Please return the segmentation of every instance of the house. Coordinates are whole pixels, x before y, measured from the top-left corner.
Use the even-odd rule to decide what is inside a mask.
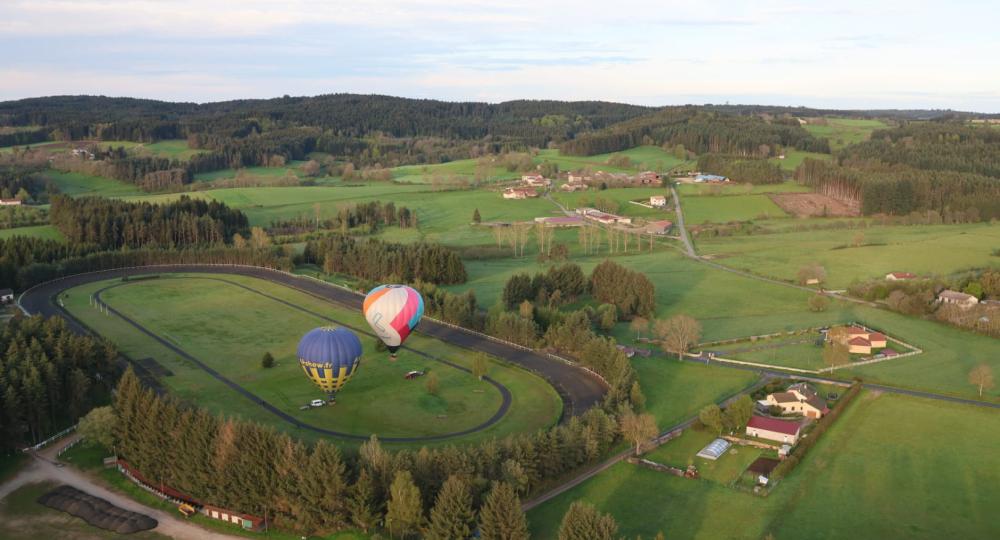
[[[586,184],[578,182],[572,182],[562,184],[560,187],[561,190],[569,192],[583,191],[589,188]]]
[[[534,198],[538,197],[537,191],[533,188],[506,188],[503,192],[503,199],[519,199]]]
[[[14,291],[8,288],[6,289],[0,289],[0,304],[5,304],[13,302],[14,298]]]
[[[801,431],[802,425],[798,422],[754,415],[747,424],[746,431],[746,435],[753,437],[761,438],[787,444],[795,444],[799,437]]]
[[[867,339],[870,343],[872,348],[876,348],[879,349],[887,347],[887,339],[885,335],[877,332],[873,332],[868,335]]]
[[[571,184],[585,184],[592,179],[590,176],[587,176],[580,173],[571,173],[573,172],[567,174],[567,181]]]
[[[603,224],[631,224],[631,218],[610,214],[593,208],[581,207],[576,210],[576,213],[587,219]]]
[[[856,336],[858,337],[850,338],[847,342],[848,348],[848,352],[852,354],[871,354],[872,350],[872,344],[866,337]]]
[[[649,204],[655,208],[661,208],[666,206],[667,200],[666,196],[662,195],[655,195],[650,197]]]
[[[938,300],[942,303],[956,305],[963,309],[969,308],[979,303],[978,298],[972,295],[947,289],[942,291],[938,295]]]
[[[657,185],[661,184],[661,179],[660,175],[652,171],[645,171],[640,173],[633,178],[632,183],[640,185]]]
[[[817,278],[808,278],[805,282],[806,285],[818,285],[821,281]]]
[[[768,406],[780,407],[785,414],[797,414],[807,417],[817,419],[830,412],[824,400],[808,387],[793,385],[788,391],[769,394],[766,399]]]
[[[20,206],[22,203],[22,201],[18,199],[0,199],[0,206]]]
[[[532,187],[548,187],[552,182],[540,174],[526,174],[521,176],[521,182],[526,185]]]
[[[645,232],[649,234],[664,235],[670,230],[672,226],[672,222],[668,220],[661,220],[659,221],[654,221],[647,224],[645,228]]]
[[[909,272],[891,272],[885,275],[885,279],[889,281],[896,281],[909,280],[914,279],[918,277],[917,275]]]

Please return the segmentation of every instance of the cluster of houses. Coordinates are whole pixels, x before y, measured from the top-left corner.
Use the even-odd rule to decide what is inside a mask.
[[[533,187],[507,187],[502,193],[503,199],[518,199],[537,198],[539,195],[538,191]]]
[[[946,289],[938,293],[937,300],[942,304],[946,304],[955,305],[963,309],[967,309],[975,306],[981,302],[976,296],[958,291]],[[885,280],[890,281],[903,281],[917,279],[919,276],[913,273],[907,272],[891,272],[885,275]]]
[[[646,171],[633,175],[622,173],[611,173],[603,171],[598,171],[594,173],[569,172],[564,175],[566,182],[560,185],[560,190],[570,192],[583,191],[592,186],[630,187],[659,186],[661,182],[661,176],[653,171]],[[537,173],[527,173],[522,175],[518,186],[510,187],[504,190],[503,195],[504,199],[523,199],[539,197],[539,190],[549,189],[552,185],[552,181]],[[666,204],[665,197],[662,205]]]

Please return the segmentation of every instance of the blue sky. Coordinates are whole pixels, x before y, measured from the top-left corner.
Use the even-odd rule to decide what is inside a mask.
[[[754,2],[592,1],[555,2],[511,0],[502,2],[285,0],[0,0],[0,100],[59,94],[105,94],[203,102],[237,98],[351,92],[456,100],[499,101],[514,99],[597,99],[653,105],[692,103],[754,103],[846,108],[943,108],[1000,113],[1000,6],[987,2],[857,1],[797,2],[758,0]]]

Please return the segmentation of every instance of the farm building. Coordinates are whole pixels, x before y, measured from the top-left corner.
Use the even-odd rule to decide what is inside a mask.
[[[760,438],[788,444],[794,444],[797,442],[802,426],[799,422],[790,421],[755,415],[749,421],[746,428],[746,433],[748,436]]]
[[[636,175],[632,180],[632,184],[643,185],[658,185],[661,183],[661,179],[660,175],[652,171],[645,171]]]
[[[795,413],[806,417],[818,419],[829,412],[825,402],[812,388],[802,382],[789,387],[786,392],[777,392],[768,395],[766,401],[768,406],[780,407],[784,413]]]
[[[610,214],[593,208],[584,207],[576,209],[576,213],[587,219],[603,224],[631,224],[631,218]]]
[[[548,226],[555,227],[577,227],[583,225],[583,218],[576,216],[556,216],[552,217],[535,217],[535,223],[542,223]]]
[[[13,302],[14,294],[13,290],[8,288],[9,289],[0,289],[0,304],[5,304]]]
[[[0,199],[0,206],[20,206],[22,203],[22,201],[18,199]]]
[[[847,345],[849,353],[866,355],[871,354],[874,350],[881,349],[887,346],[887,338],[884,334],[870,330],[860,326],[853,325],[846,328],[842,334],[836,337],[830,333],[826,334],[829,339],[835,339],[841,343]]]
[[[727,177],[718,175],[710,174],[697,174],[694,178],[694,183],[724,183],[730,181]]]
[[[571,181],[561,185],[560,189],[568,192],[583,191],[589,188],[587,185],[581,182],[575,182]]]
[[[889,281],[896,281],[909,280],[914,279],[918,277],[917,275],[909,272],[891,272],[885,275],[885,279]]]
[[[956,305],[964,309],[969,308],[979,303],[978,298],[972,295],[947,289],[942,291],[938,295],[938,300],[942,303]]]
[[[536,187],[546,187],[550,185],[551,181],[547,179],[541,174],[526,174],[521,176],[521,182],[527,186]]]
[[[650,205],[656,208],[661,208],[666,206],[667,200],[666,196],[662,195],[654,195],[650,197],[649,202]]]
[[[508,188],[503,191],[503,199],[519,199],[534,198],[538,197],[537,191],[533,188]]]
[[[654,221],[647,224],[645,228],[645,232],[651,234],[664,235],[670,230],[672,226],[672,222],[668,220],[661,220],[659,221]]]

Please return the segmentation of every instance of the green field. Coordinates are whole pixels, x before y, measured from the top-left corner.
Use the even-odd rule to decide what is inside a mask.
[[[697,225],[708,222],[715,223],[724,223],[732,221],[747,221],[761,219],[787,218],[789,216],[766,195],[762,194],[752,194],[750,195],[713,196],[693,196],[681,197],[681,203],[685,221],[689,225]]]
[[[650,460],[683,469],[692,463],[696,466],[701,477],[727,487],[735,482],[751,463],[765,453],[760,448],[733,446],[717,460],[713,460],[697,457],[697,453],[714,440],[718,436],[706,430],[688,429],[680,436],[642,456]]]
[[[808,152],[796,150],[789,150],[785,152],[785,159],[772,158],[768,161],[778,164],[783,170],[789,171],[793,171],[807,158],[824,160],[828,160],[832,158],[831,154],[825,154],[813,152]]]
[[[561,171],[568,171],[587,168],[597,171],[602,170],[608,172],[634,172],[644,170],[652,170],[664,172],[674,167],[688,162],[678,159],[674,155],[655,146],[642,146],[619,152],[589,156],[571,156],[563,155],[557,150],[543,150],[539,151],[536,162],[551,162],[557,164]],[[608,160],[616,155],[629,157],[632,164],[628,167],[620,167],[608,165]]]
[[[361,335],[366,352],[359,371],[338,395],[337,405],[300,412],[299,406],[323,395],[303,375],[295,357],[296,342],[307,330],[330,323],[229,283],[207,279],[203,276],[136,281],[101,294],[106,302],[265,400],[302,421],[323,428],[366,436],[372,432],[384,437],[419,437],[450,433],[477,426],[494,414],[502,400],[496,388],[452,367],[403,350],[397,363],[388,362],[387,353],[375,352],[373,337]],[[110,281],[72,289],[64,300],[69,310],[100,333],[113,339],[127,354],[136,359],[151,357],[175,374],[161,379],[176,395],[221,413],[241,416],[291,430],[289,426],[205,374],[202,370],[115,317],[103,315],[88,306],[91,292],[115,283]],[[489,374],[511,390],[514,400],[510,410],[496,425],[458,440],[470,440],[545,427],[559,418],[561,403],[552,388],[541,379],[518,368],[499,364],[493,365]],[[292,289],[251,278],[226,275],[227,279],[360,328],[367,328],[360,315]],[[411,336],[406,345],[466,367],[472,363],[470,352],[418,335]],[[437,397],[426,392],[423,379],[405,380],[402,375],[411,370],[424,370],[437,374],[441,389]],[[266,350],[275,355],[277,367],[265,370],[259,366],[260,358]],[[295,431],[303,437],[314,438],[313,432]]]
[[[139,145],[140,152],[148,152],[155,156],[185,161],[198,154],[208,152],[208,150],[200,149],[190,149],[186,140],[165,140],[154,143]]]
[[[673,357],[654,356],[649,358],[635,357],[631,360],[647,400],[645,409],[656,417],[660,430],[662,431],[696,414],[701,407],[708,403],[720,401],[750,386],[757,380],[757,376],[749,371],[728,369],[721,367],[679,362]]]
[[[995,520],[995,504],[1000,498],[1000,454],[994,450],[1000,442],[1000,418],[992,410],[902,396],[865,393],[821,440],[795,471],[777,486],[768,498],[760,498],[722,486],[712,480],[688,480],[621,463],[528,513],[534,537],[553,538],[563,514],[573,500],[584,500],[615,516],[625,537],[651,537],[661,530],[671,539],[761,538],[770,533],[777,539],[899,538],[938,539],[944,531],[957,538],[994,538],[1000,535],[1000,521]],[[684,456],[694,445],[675,451],[669,447],[683,439],[666,444],[657,454]]]
[[[889,127],[882,120],[835,118],[826,118],[827,125],[808,124],[803,126],[809,133],[817,137],[824,137],[829,139],[832,151],[836,151],[847,145],[867,140],[873,130]]]
[[[38,225],[36,226],[31,226],[8,229],[0,229],[0,239],[4,239],[16,236],[25,236],[62,241],[66,239],[61,232],[53,226],[49,225]]]
[[[197,182],[235,178],[241,170],[246,176],[267,179],[276,179],[284,177],[290,173],[298,177],[302,177],[301,165],[305,163],[304,161],[291,161],[287,166],[281,167],[267,167],[257,166],[247,167],[240,169],[225,169],[195,174],[194,179]]]
[[[137,186],[121,181],[98,176],[86,175],[81,173],[63,172],[50,169],[40,174],[41,179],[53,182],[61,193],[71,196],[88,196],[123,197],[137,195],[143,193]]]
[[[1000,244],[1000,226],[982,223],[961,225],[876,226],[866,229],[841,229],[698,239],[698,250],[701,255],[715,255],[722,264],[786,280],[794,280],[799,269],[814,262],[823,265],[827,272],[827,287],[844,288],[853,281],[880,278],[891,271],[906,271],[924,275],[946,275],[966,269],[1000,265],[1000,259],[991,254]],[[847,247],[859,232],[864,235],[862,247]]]
[[[776,184],[763,184],[755,185],[746,183],[704,184],[683,183],[676,186],[680,195],[684,196],[699,195],[711,195],[714,191],[722,195],[747,195],[773,193],[796,192],[811,192],[810,188],[801,185],[793,181],[787,181]]]
[[[482,158],[492,160],[480,168],[480,159],[464,159],[438,164],[408,165],[392,168],[393,181],[404,183],[429,184],[438,178],[444,181],[449,181],[454,178],[460,178],[471,182],[475,180],[477,171],[484,175],[481,181],[490,182],[507,179],[520,178],[520,173],[510,171],[493,158]]]

